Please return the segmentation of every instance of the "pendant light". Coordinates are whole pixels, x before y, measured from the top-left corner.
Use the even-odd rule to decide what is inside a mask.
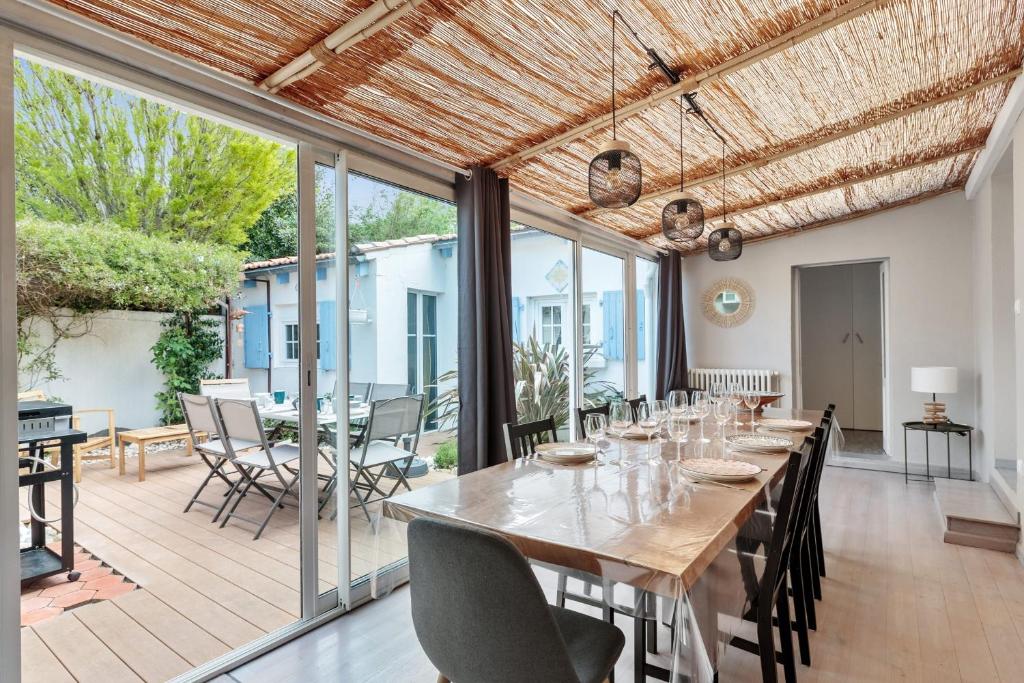
[[[671,195],[669,203],[663,208],[662,217],[662,228],[664,236],[671,241],[680,242],[689,242],[698,238],[704,233],[704,213],[703,208],[697,199],[684,191],[684,168],[683,125],[684,113],[683,96],[679,97],[679,146],[680,168],[680,191]]]
[[[743,235],[732,221],[728,221],[725,185],[725,145],[723,140],[722,153],[722,194],[723,220],[719,228],[710,233],[708,240],[708,254],[713,261],[726,261],[738,259],[742,252]]]
[[[633,204],[639,199],[642,183],[642,174],[641,163],[638,157],[632,153],[627,142],[617,140],[616,101],[616,22],[618,11],[613,11],[612,16],[612,140],[601,146],[598,154],[590,161],[588,186],[590,197],[594,204],[603,208],[624,208]]]

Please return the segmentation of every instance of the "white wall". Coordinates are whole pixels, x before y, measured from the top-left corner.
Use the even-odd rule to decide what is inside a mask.
[[[161,331],[160,324],[168,315],[159,313],[131,311],[104,311],[91,319],[89,334],[61,341],[56,348],[56,362],[64,375],[62,379],[32,387],[20,386],[20,391],[29,388],[44,390],[48,397],[55,397],[77,409],[96,408],[114,408],[116,424],[119,428],[143,428],[160,424],[161,418],[154,395],[164,388],[162,375],[153,364],[151,348],[156,342]],[[90,432],[106,428],[105,417],[83,418],[83,428]],[[223,373],[223,361],[211,365],[210,371],[219,375]],[[222,332],[222,318],[212,316],[208,318],[219,323],[218,332]],[[38,325],[41,331],[50,329],[48,325]]]
[[[945,397],[950,418],[975,425],[975,368],[972,299],[972,216],[964,194],[957,192],[917,204],[823,229],[747,246],[741,258],[732,262],[712,262],[704,253],[684,259],[684,287],[689,365],[693,367],[748,367],[780,370],[782,389],[787,395],[780,405],[790,406],[793,390],[792,269],[796,266],[870,259],[889,259],[890,416],[888,420],[893,458],[903,459],[902,421],[920,419],[925,396],[910,391],[910,367],[920,365],[951,365],[960,368],[960,393]],[[701,310],[702,291],[723,276],[746,279],[754,291],[757,304],[749,320],[737,328],[719,328],[704,319]],[[910,448],[912,461],[924,461],[922,435],[916,434]],[[955,443],[954,458],[966,467],[966,447]]]

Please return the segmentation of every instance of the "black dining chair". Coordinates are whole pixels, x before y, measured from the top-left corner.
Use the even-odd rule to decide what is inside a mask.
[[[821,600],[821,593],[820,578],[826,577],[825,563],[819,503],[819,495],[820,483],[828,447],[834,426],[836,404],[828,404],[821,425],[824,432],[822,450],[823,456],[819,464],[819,469],[815,476],[812,496],[811,529],[810,539],[813,549],[814,562],[816,571],[812,579],[816,599]]]
[[[610,402],[590,408],[577,408],[577,415],[580,438],[587,439],[586,428],[586,417],[591,414],[602,414],[606,416],[610,414]],[[633,414],[635,415],[639,404],[646,401],[646,395],[642,395],[637,398],[626,400],[630,406]]]
[[[535,455],[538,444],[547,443],[553,443],[558,442],[555,423],[553,415],[543,419],[532,422],[520,424],[506,423],[503,427],[508,461],[527,456]]]
[[[757,643],[736,635],[729,641],[733,646],[759,656],[761,663],[763,682],[774,683],[778,680],[776,665],[777,660],[782,662],[787,683],[796,682],[796,670],[792,638],[793,623],[790,611],[788,571],[797,535],[799,501],[804,488],[808,485],[815,440],[807,436],[800,451],[791,453],[787,462],[781,494],[778,500],[763,571],[756,586],[747,585],[751,607],[746,616],[757,623]],[[753,562],[753,552],[764,540],[760,538],[751,538],[742,531],[737,538],[737,550],[745,575]],[[774,632],[776,624],[779,632],[780,650],[776,652]]]
[[[460,683],[520,683],[526,680],[575,683],[601,683],[609,677],[626,641],[619,628],[590,616],[549,605],[528,561],[513,544],[495,533],[419,517],[408,525],[408,542],[411,610],[415,631],[424,652],[440,673],[439,680]]]

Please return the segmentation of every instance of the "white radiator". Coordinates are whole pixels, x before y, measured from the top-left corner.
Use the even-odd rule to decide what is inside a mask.
[[[778,391],[779,383],[779,372],[774,370],[758,369],[690,368],[688,372],[688,382],[690,387],[707,391],[714,383],[719,382],[727,384],[735,383],[745,390],[769,392]]]

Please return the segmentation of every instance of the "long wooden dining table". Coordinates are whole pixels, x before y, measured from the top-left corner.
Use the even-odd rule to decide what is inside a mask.
[[[718,557],[734,545],[737,533],[767,499],[767,492],[781,478],[789,453],[759,453],[727,449],[709,424],[710,444],[697,441],[698,424],[692,425],[688,443],[656,442],[650,446],[644,440],[614,439],[594,463],[566,466],[531,457],[501,464],[390,498],[383,505],[383,516],[399,523],[425,516],[497,532],[518,547],[529,559],[601,578],[602,583],[632,586],[638,594],[663,596],[679,602],[696,589]],[[764,468],[753,480],[726,486],[692,481],[684,477],[677,460],[703,457],[742,459]],[[763,416],[805,420],[817,426],[823,416],[820,411],[766,409]],[[796,451],[812,430],[776,433],[791,439]],[[742,426],[729,426],[726,433],[751,432],[749,415],[741,416]],[[705,640],[718,629],[702,623],[700,630]],[[703,656],[715,668],[716,654],[706,652]],[[737,572],[735,581],[740,584],[727,590],[744,591]]]

